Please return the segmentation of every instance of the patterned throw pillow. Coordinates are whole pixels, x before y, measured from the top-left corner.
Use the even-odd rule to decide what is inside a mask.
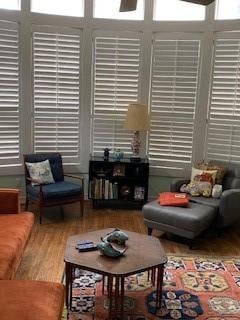
[[[201,163],[199,163],[196,167],[197,169],[206,170],[215,170],[217,171],[215,183],[218,184],[222,184],[222,181],[225,174],[227,170],[227,169],[220,165],[210,164],[203,162]]]
[[[196,168],[193,167],[192,170],[191,178],[191,182],[198,181],[203,181],[210,182],[213,186],[215,183],[217,172],[217,170],[204,170]]]
[[[32,185],[47,184],[53,183],[56,181],[54,181],[50,165],[49,160],[44,160],[46,161],[31,163],[27,162],[25,163],[27,167],[30,176],[30,178],[38,182],[33,182]]]
[[[204,181],[193,181],[186,185],[187,184],[182,185],[180,189],[181,192],[184,192],[189,194],[194,197],[195,196],[211,197],[212,191],[212,185],[210,182]]]

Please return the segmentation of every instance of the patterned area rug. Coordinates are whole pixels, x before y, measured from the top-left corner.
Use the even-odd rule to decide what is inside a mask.
[[[187,256],[169,256],[167,265],[165,266],[164,278],[163,296],[161,309],[155,314],[155,293],[154,288],[148,280],[147,273],[141,273],[127,278],[125,282],[125,304],[126,316],[124,320],[144,320],[163,319],[168,320],[172,319],[183,320],[199,319],[200,320],[235,320],[240,319],[240,259],[228,258],[193,257]],[[89,319],[104,320],[107,318],[108,301],[106,296],[102,296],[102,284],[95,274],[83,272],[76,270],[76,277],[73,288],[73,307],[71,313],[64,312],[63,319],[76,320],[91,320]]]

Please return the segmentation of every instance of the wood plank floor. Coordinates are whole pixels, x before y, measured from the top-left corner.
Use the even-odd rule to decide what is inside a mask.
[[[61,281],[64,269],[64,264],[63,259],[65,246],[67,238],[71,235],[106,228],[113,227],[141,233],[146,233],[142,215],[140,211],[100,209],[92,210],[90,202],[86,202],[84,217],[82,218],[65,215],[64,221],[60,219],[60,215],[54,220],[43,219],[43,225],[39,225],[37,216],[31,238],[26,249],[20,266],[16,276],[17,279],[32,279],[56,281]],[[187,245],[183,240],[173,237],[169,239],[163,238],[159,231],[154,231],[153,235],[159,238],[167,253],[172,253],[191,254],[198,255],[202,254],[213,255],[223,255],[240,256],[240,224],[239,224],[225,231],[221,237],[217,237],[213,231],[198,240],[194,250],[190,250]],[[34,208],[31,209],[34,213]]]

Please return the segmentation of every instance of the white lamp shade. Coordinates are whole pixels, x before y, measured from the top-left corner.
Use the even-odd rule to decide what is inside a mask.
[[[137,104],[129,104],[127,113],[123,128],[136,131],[145,131],[149,129],[149,117],[148,110],[147,106],[140,104],[135,103]]]

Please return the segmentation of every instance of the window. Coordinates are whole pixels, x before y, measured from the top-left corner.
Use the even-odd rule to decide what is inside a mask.
[[[240,162],[240,33],[219,33],[215,41],[215,48],[211,97],[208,124],[207,149],[207,158],[210,160],[220,160],[234,162]]]
[[[79,95],[80,85],[80,40],[79,31],[69,30],[68,32],[60,33],[36,31],[33,34],[33,52],[34,74],[34,122],[33,126],[34,132],[34,152],[44,152],[57,151],[61,153],[65,164],[74,164],[79,163],[80,147],[80,99]]]
[[[185,2],[178,0],[155,0],[154,13],[154,20],[160,20],[164,21],[169,20],[175,21],[200,20],[204,20],[205,18],[205,6],[201,5]]]
[[[149,158],[152,167],[161,168],[162,173],[179,172],[186,170],[191,166],[194,125],[198,78],[200,42],[198,34],[178,36],[174,39],[169,38],[170,35],[160,34],[155,36],[153,47],[152,80],[150,101],[151,107],[151,122],[149,136]]]
[[[94,17],[97,18],[113,19],[134,20],[143,20],[144,16],[144,5],[143,0],[138,0],[137,5],[137,10],[128,12],[119,12],[120,4],[120,0],[94,0]]]
[[[83,0],[31,0],[31,11],[34,12],[49,14],[58,15],[72,16],[81,17],[83,16]]]
[[[11,166],[20,164],[20,135],[19,112],[19,52],[18,25],[14,23],[0,22],[0,96],[0,166]]]
[[[0,0],[0,8],[3,9],[15,10],[19,10],[20,8],[20,0]]]
[[[223,0],[218,0],[216,4],[216,19],[220,19],[218,20],[225,19],[240,19],[240,0],[233,0],[229,1]]]
[[[93,95],[92,118],[92,144],[91,148],[93,154],[102,154],[104,148],[109,147],[113,150],[119,148],[126,153],[130,153],[131,149],[132,132],[129,132],[123,129],[123,122],[126,116],[128,104],[139,100],[140,70],[141,48],[141,40],[139,34],[127,33],[123,35],[110,35],[104,34],[95,36],[94,49],[94,74]]]

